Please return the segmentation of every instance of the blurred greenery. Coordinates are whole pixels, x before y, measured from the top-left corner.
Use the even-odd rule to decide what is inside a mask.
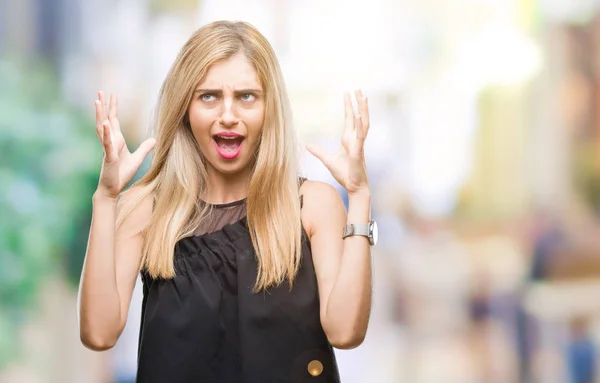
[[[46,278],[53,275],[65,275],[75,288],[84,258],[91,211],[90,197],[97,184],[101,158],[101,148],[98,143],[91,115],[67,104],[60,96],[60,85],[49,64],[0,59],[0,161],[0,370],[19,355],[18,329],[35,313],[36,299]]]

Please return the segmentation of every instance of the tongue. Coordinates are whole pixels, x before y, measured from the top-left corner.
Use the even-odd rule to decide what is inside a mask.
[[[218,139],[217,142],[220,148],[223,152],[232,152],[236,151],[239,146],[240,143],[236,140],[228,140]]]

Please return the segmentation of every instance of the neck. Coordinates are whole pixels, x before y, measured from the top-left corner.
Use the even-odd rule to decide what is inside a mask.
[[[234,174],[223,174],[209,167],[208,172],[208,184],[209,186],[206,194],[203,199],[210,204],[224,204],[241,200],[247,197],[248,183],[250,175],[250,169],[244,170]]]

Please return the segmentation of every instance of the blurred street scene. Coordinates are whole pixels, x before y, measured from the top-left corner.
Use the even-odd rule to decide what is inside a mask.
[[[79,341],[76,305],[77,288],[89,229],[92,195],[97,183],[102,153],[95,131],[93,102],[99,89],[118,94],[121,124],[131,149],[146,138],[159,88],[179,49],[195,29],[216,19],[248,20],[264,33],[276,50],[285,75],[301,144],[316,142],[334,150],[339,143],[343,121],[343,91],[360,87],[369,97],[371,124],[366,153],[373,194],[373,215],[380,227],[380,242],[373,252],[374,280],[373,314],[366,340],[358,349],[337,352],[343,383],[600,383],[600,0],[134,0],[0,0],[0,383],[133,383],[135,379],[141,296],[140,283],[135,290],[126,329],[114,350],[98,354],[84,348]],[[303,169],[306,176],[338,186],[317,159],[304,152]]]

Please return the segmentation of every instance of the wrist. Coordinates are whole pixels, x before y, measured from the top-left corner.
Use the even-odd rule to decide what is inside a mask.
[[[114,196],[107,192],[99,188],[94,193],[92,197],[93,204],[94,203],[116,203],[118,198],[118,196]]]
[[[365,188],[348,194],[348,202],[347,223],[364,223],[369,221],[371,216],[371,207],[370,209],[371,201],[371,194],[369,189]]]
[[[370,201],[371,196],[371,192],[369,187],[363,187],[365,188],[358,189],[352,192],[348,192],[348,198],[351,199],[369,199]]]

